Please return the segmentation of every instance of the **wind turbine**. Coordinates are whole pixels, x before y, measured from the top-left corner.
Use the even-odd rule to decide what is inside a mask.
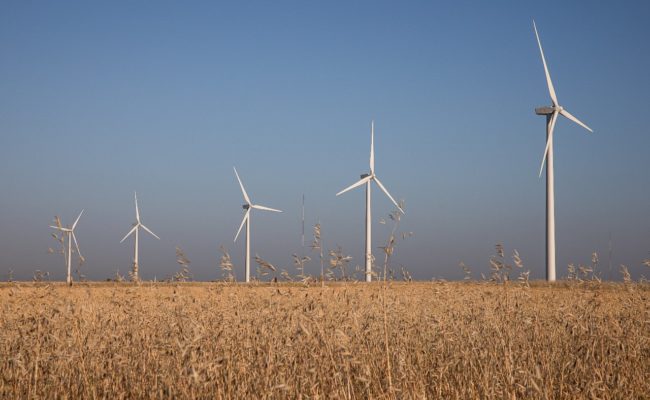
[[[263,206],[254,204],[250,200],[250,199],[239,176],[235,167],[233,167],[236,176],[242,191],[243,196],[246,203],[242,207],[246,212],[234,239],[235,243],[239,235],[245,223],[246,223],[246,237],[245,260],[245,281],[248,283],[250,279],[250,218],[251,210],[253,209],[276,212],[281,212],[283,211]]]
[[[591,132],[594,131],[571,114],[559,104],[547,65],[539,36],[534,20],[533,24],[543,64],[552,105],[535,109],[536,115],[546,115],[546,122],[547,142],[539,174],[541,176],[545,161],[547,177],[546,186],[547,191],[546,202],[546,277],[547,281],[556,281],[555,254],[555,225],[554,202],[554,180],[553,157],[553,132],[559,115],[563,116]]]
[[[74,231],[80,218],[84,211],[82,210],[72,226],[72,227],[50,226],[51,228],[56,229],[63,232],[67,234],[68,247],[67,256],[67,277],[66,281],[69,286],[73,285],[72,284],[71,268],[72,248],[72,241],[73,239],[79,256],[81,260],[83,260]]]
[[[125,241],[129,236],[135,232],[134,250],[133,269],[132,273],[133,275],[132,279],[137,282],[139,279],[139,229],[141,228],[159,240],[161,239],[147,227],[141,223],[139,210],[137,198],[137,194],[138,193],[134,192],[136,215],[136,221],[133,225],[133,227],[125,236],[120,242],[121,243]]]
[[[371,123],[371,136],[370,159],[370,170],[369,174],[363,174],[360,176],[360,180],[336,194],[338,196],[348,191],[365,184],[366,186],[366,230],[365,253],[365,262],[366,282],[371,282],[372,274],[372,259],[373,259],[371,247],[371,182],[375,181],[379,187],[400,211],[404,214],[402,209],[387,190],[375,174],[374,169],[375,160],[374,159],[374,120]]]

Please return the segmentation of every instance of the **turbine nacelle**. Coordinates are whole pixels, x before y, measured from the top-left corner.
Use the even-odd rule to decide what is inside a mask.
[[[535,108],[535,113],[538,115],[550,115],[554,113],[554,107],[552,106],[541,106],[543,107],[539,107]]]
[[[544,106],[535,108],[535,113],[538,115],[550,115],[554,113],[555,112],[562,113],[565,107],[561,106],[554,106],[550,105],[552,106]]]

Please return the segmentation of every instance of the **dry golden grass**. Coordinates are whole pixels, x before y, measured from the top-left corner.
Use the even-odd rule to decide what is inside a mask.
[[[70,289],[61,285],[6,284],[0,287],[0,398],[337,398],[567,398],[644,398],[650,395],[650,291],[647,285],[533,284],[529,290],[518,284],[430,283],[402,284],[330,284],[325,287],[195,284],[164,285],[80,284]]]

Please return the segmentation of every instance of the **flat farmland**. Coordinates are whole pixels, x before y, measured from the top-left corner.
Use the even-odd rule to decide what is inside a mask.
[[[0,398],[75,398],[122,399],[145,398],[502,398],[647,398],[650,394],[650,288],[647,284],[535,283],[530,287],[514,284],[430,282],[412,283],[347,283],[320,286],[202,283],[170,284],[79,283],[71,288],[58,284],[7,283],[0,286]]]

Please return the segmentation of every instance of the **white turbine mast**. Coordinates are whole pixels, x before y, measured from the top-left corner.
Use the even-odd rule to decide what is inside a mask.
[[[52,228],[63,232],[67,234],[67,238],[68,246],[66,259],[67,267],[67,277],[66,281],[69,286],[73,285],[72,284],[71,266],[72,254],[72,241],[74,241],[78,256],[83,261],[83,256],[81,255],[78,243],[74,231],[84,211],[83,209],[73,224],[72,227],[50,226]]]
[[[552,104],[551,106],[535,108],[536,115],[546,115],[546,127],[547,139],[539,174],[540,178],[545,164],[546,163],[547,180],[546,185],[547,190],[546,203],[546,277],[547,281],[556,281],[556,270],[555,263],[556,259],[555,244],[555,224],[554,201],[554,180],[553,157],[553,133],[559,114],[574,122],[592,133],[594,131],[570,113],[559,104],[550,75],[535,22],[533,19],[533,25],[543,64],[548,88]]]
[[[132,224],[133,228],[128,232],[120,242],[121,244],[125,240],[131,235],[135,233],[134,244],[134,255],[133,262],[132,277],[133,281],[139,281],[139,229],[141,228],[159,240],[161,239],[142,223],[140,219],[139,207],[138,206],[137,194],[135,191],[134,193],[136,216],[136,221]]]
[[[374,149],[374,120],[371,123],[371,135],[370,158],[369,162],[370,172],[367,174],[363,174],[360,176],[360,180],[336,194],[338,196],[344,193],[362,185],[366,184],[366,226],[365,249],[365,266],[366,282],[371,282],[372,278],[372,261],[373,259],[371,245],[371,182],[374,181],[398,209],[402,214],[406,214],[403,210],[387,190],[375,174],[374,168],[375,164]]]
[[[276,212],[281,212],[283,211],[252,203],[237,172],[236,168],[233,167],[236,176],[240,186],[244,198],[245,204],[241,206],[245,211],[244,217],[235,236],[234,241],[236,242],[239,235],[245,223],[246,225],[246,233],[245,256],[245,281],[250,283],[250,238],[251,210],[253,209]]]

